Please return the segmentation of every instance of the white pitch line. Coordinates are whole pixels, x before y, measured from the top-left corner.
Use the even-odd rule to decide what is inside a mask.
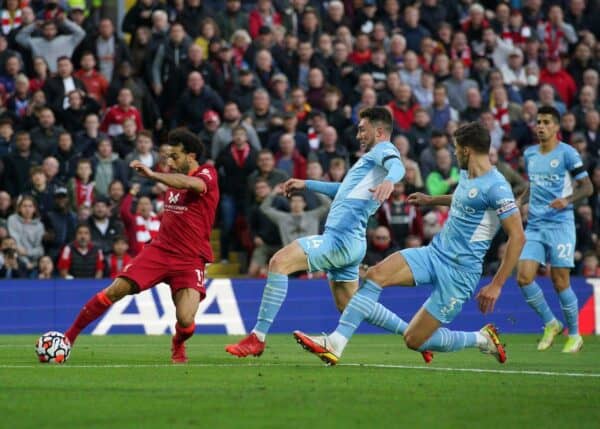
[[[371,364],[348,363],[337,365],[343,367],[377,368],[384,369],[401,369],[427,371],[458,372],[481,373],[542,376],[565,377],[600,378],[600,373],[553,372],[551,371],[486,369],[476,368],[459,368],[426,366],[387,364]],[[323,365],[313,364],[271,364],[267,363],[261,364],[196,364],[193,363],[184,365],[162,364],[102,364],[80,365],[75,364],[57,365],[22,365],[0,364],[0,369],[21,369],[44,368],[70,368],[99,369],[106,368],[110,369],[123,368],[183,368],[196,367],[200,368],[237,367],[250,367],[254,368],[267,367],[324,367]]]

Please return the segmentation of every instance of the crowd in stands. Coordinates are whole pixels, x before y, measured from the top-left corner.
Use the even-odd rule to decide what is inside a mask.
[[[416,190],[434,195],[452,193],[459,177],[451,136],[463,121],[481,121],[492,135],[491,159],[519,194],[527,185],[522,155],[525,148],[536,143],[536,113],[539,106],[554,105],[562,114],[561,139],[579,151],[594,185],[594,195],[575,208],[577,233],[576,274],[600,276],[600,98],[600,4],[583,0],[514,0],[510,1],[432,0],[253,0],[138,0],[119,23],[102,15],[101,3],[78,0],[5,0],[1,2],[0,64],[0,278],[113,277],[158,233],[165,187],[136,175],[127,165],[135,159],[160,172],[169,172],[166,132],[183,125],[199,135],[206,148],[201,161],[214,164],[219,172],[221,198],[216,227],[220,229],[220,252],[214,259],[225,262],[233,249],[248,254],[248,275],[264,276],[270,255],[297,237],[320,232],[331,201],[309,191],[283,198],[280,184],[288,178],[340,181],[363,152],[355,137],[358,112],[366,106],[388,105],[396,122],[392,140],[402,154],[407,174],[371,221],[365,266],[374,264],[396,249],[427,244],[448,218],[448,207],[419,208],[407,203],[407,196]],[[505,247],[500,233],[486,260],[486,274],[494,273]]]

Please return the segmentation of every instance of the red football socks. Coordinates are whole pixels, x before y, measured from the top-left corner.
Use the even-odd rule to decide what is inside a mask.
[[[180,323],[176,323],[175,327],[176,333],[174,337],[173,341],[177,343],[182,343],[184,342],[194,334],[195,328],[195,324],[193,323],[187,327],[183,327],[178,324]]]
[[[70,328],[66,331],[65,335],[69,340],[72,345],[82,330],[99,317],[112,305],[112,303],[103,290],[92,297],[83,307]]]

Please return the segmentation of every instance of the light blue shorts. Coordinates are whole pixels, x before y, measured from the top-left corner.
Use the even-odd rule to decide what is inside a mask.
[[[471,298],[479,282],[481,275],[480,273],[465,272],[453,267],[439,257],[436,251],[430,245],[419,248],[411,248],[400,251],[412,272],[416,285],[431,284],[434,288],[433,292],[423,305],[428,312],[439,321],[444,324],[450,323],[460,312],[464,303]]]
[[[525,228],[526,242],[524,247],[520,256],[520,260],[532,260],[544,265],[548,262],[554,267],[561,268],[570,268],[574,267],[574,255],[576,240],[575,226],[573,222],[569,222],[568,224],[550,225],[546,228]]]
[[[315,235],[300,238],[296,240],[308,257],[309,272],[322,271],[327,272],[329,280],[334,281],[354,281],[359,279],[359,265],[365,256],[366,248],[366,244],[365,240],[358,240],[352,237],[345,238],[340,236],[336,233],[327,231],[322,235]]]

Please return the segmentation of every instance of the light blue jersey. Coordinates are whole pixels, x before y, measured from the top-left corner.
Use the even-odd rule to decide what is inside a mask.
[[[394,145],[389,142],[383,142],[374,146],[368,153],[361,157],[347,173],[333,200],[325,226],[326,230],[330,229],[343,234],[352,236],[364,240],[366,236],[366,228],[369,217],[375,213],[381,204],[374,199],[371,190],[381,183],[388,174],[386,166],[393,159],[400,159],[400,154]],[[400,178],[405,175],[403,170]]]
[[[480,177],[469,179],[466,171],[461,171],[458,185],[453,195],[449,218],[440,233],[435,236],[430,245],[424,247],[407,249],[400,251],[413,273],[415,284],[433,284],[434,291],[424,305],[428,312],[442,323],[450,323],[461,310],[464,303],[471,298],[480,278],[483,260],[492,240],[499,229],[502,220],[518,212],[511,188],[502,174],[494,168]]]
[[[434,237],[431,246],[452,264],[459,266],[465,271],[474,272],[481,272],[483,260],[492,240],[499,229],[502,220],[518,211],[511,188],[502,174],[494,169],[482,176],[469,179],[466,170],[461,170],[459,183],[453,195],[450,215],[441,232]]]
[[[549,206],[554,199],[570,196],[573,192],[573,180],[583,179],[588,175],[576,150],[567,144],[560,142],[554,150],[545,154],[541,154],[539,145],[529,147],[524,154],[526,167],[530,182],[530,193],[527,228],[525,232],[526,236],[526,242],[519,260],[532,260],[544,265],[549,261],[554,268],[570,268],[574,266],[574,255],[576,240],[573,207],[572,203],[560,211]]]
[[[341,184],[307,181],[307,189],[324,193],[334,198],[326,221],[324,234],[299,238],[297,241],[307,255],[309,271],[326,271],[332,281],[354,281],[358,279],[359,265],[366,253],[366,230],[368,219],[379,208],[380,203],[374,199],[372,189],[388,178],[394,182],[401,180],[405,173],[398,150],[389,142],[383,142],[374,146],[372,150],[359,159],[349,171]]]
[[[528,217],[528,227],[541,228],[550,224],[566,224],[574,222],[573,205],[571,204],[564,209],[558,210],[549,206],[552,201],[558,198],[567,197],[573,193],[573,180],[580,180],[588,175],[576,150],[567,144],[560,142],[555,149],[548,153],[542,155],[539,145],[532,146],[525,150],[524,155],[526,169],[530,183],[530,195]]]

